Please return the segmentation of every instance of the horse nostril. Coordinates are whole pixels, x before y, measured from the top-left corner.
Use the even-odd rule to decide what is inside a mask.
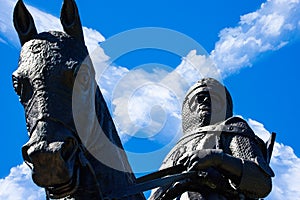
[[[22,156],[26,164],[32,169],[33,169],[33,163],[28,153],[28,149],[31,147],[24,145],[22,148]]]
[[[61,155],[64,160],[67,161],[73,157],[76,152],[77,148],[77,143],[75,139],[71,138],[67,138],[64,142],[64,143],[61,150]]]

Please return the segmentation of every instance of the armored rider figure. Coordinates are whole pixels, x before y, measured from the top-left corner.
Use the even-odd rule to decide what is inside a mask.
[[[199,200],[212,200],[257,199],[265,197],[270,193],[272,186],[271,177],[275,176],[269,165],[271,155],[270,148],[260,138],[255,135],[253,131],[245,121],[239,117],[233,117],[233,106],[232,99],[227,89],[220,83],[216,80],[211,78],[206,78],[197,82],[188,92],[183,103],[182,112],[182,122],[183,136],[167,156],[164,161],[161,168],[182,165],[185,171],[198,171],[196,176],[175,183],[171,185],[159,188],[151,194],[150,200],[182,199]]]

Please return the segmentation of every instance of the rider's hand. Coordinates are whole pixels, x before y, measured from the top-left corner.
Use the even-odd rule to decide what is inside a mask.
[[[203,150],[198,150],[186,153],[179,159],[178,164],[183,164],[187,169],[188,170],[204,170],[210,167],[217,167],[222,164],[221,163],[223,158],[223,151],[218,149],[201,149]]]
[[[230,179],[237,185],[239,184],[242,174],[243,167],[243,163],[241,159],[232,156],[225,153],[221,150],[217,149],[204,149],[202,150],[198,150],[186,153],[179,159],[178,164],[183,164],[186,168],[188,170],[199,170],[199,171],[208,169],[211,167],[223,174],[226,177]]]

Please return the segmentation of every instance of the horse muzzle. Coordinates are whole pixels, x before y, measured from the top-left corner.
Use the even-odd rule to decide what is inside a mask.
[[[32,179],[39,187],[49,188],[54,191],[59,190],[69,190],[74,184],[74,179],[77,179],[78,174],[76,164],[77,156],[79,147],[77,139],[74,137],[72,132],[59,123],[49,120],[51,121],[39,121],[29,140],[22,148],[22,154],[25,161],[32,169]]]

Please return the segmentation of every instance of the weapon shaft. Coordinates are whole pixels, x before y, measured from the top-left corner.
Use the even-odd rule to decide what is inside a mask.
[[[184,171],[185,169],[185,168],[182,164],[178,164],[180,165],[177,165],[160,170],[156,172],[151,173],[147,175],[143,176],[139,178],[137,178],[136,182],[139,183],[140,183],[152,180],[163,177],[169,175],[171,175],[179,173]]]
[[[144,182],[141,182],[123,189],[110,195],[106,198],[104,199],[118,199],[123,197],[127,197],[138,193],[153,189],[159,187],[165,186],[167,185],[171,185],[176,182],[180,181],[184,179],[191,178],[197,176],[198,172],[196,171],[191,171],[189,172],[185,172],[168,176],[164,177],[162,177],[152,180],[148,180]]]

